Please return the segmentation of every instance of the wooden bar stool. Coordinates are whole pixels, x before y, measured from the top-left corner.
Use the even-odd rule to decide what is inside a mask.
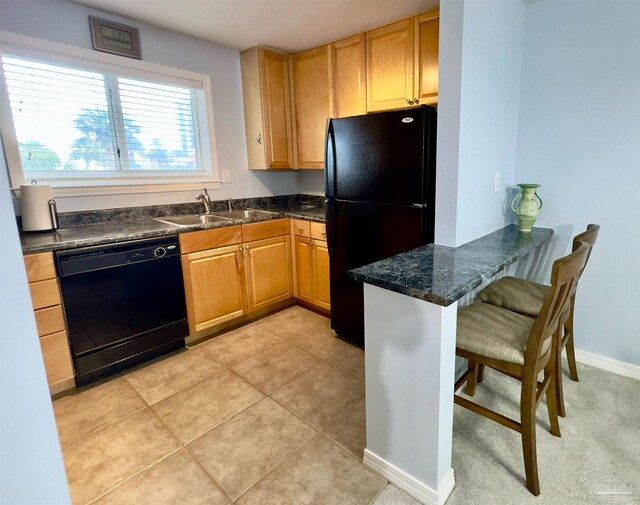
[[[587,258],[590,246],[582,242],[574,252],[553,262],[551,282],[537,317],[533,319],[499,307],[480,302],[476,302],[458,312],[456,354],[468,360],[469,368],[455,384],[455,392],[466,383],[466,393],[473,396],[475,390],[478,365],[487,366],[521,381],[520,422],[514,420],[458,395],[453,395],[455,403],[521,433],[527,487],[533,495],[540,494],[537,464],[536,441],[536,422],[535,413],[542,396],[546,395],[552,435],[560,436],[554,385],[555,379],[555,363],[552,357],[556,350],[560,332],[570,304],[570,298]],[[538,382],[537,377],[542,370],[544,374],[543,382]]]
[[[479,297],[482,302],[503,308],[533,318],[537,317],[543,304],[546,295],[549,289],[548,285],[536,283],[528,280],[512,277],[504,277],[494,282],[480,293]],[[559,415],[564,418],[566,414],[562,386],[562,351],[566,348],[570,379],[578,382],[574,345],[574,322],[575,290],[570,299],[569,311],[563,326],[564,330],[558,345],[558,351],[555,357],[557,369],[556,391]],[[590,247],[587,257],[587,262],[598,236],[600,226],[595,224],[588,224],[586,231],[574,236],[572,251],[576,250],[580,242],[587,243]],[[482,382],[483,370],[480,366],[478,372],[478,382]],[[584,267],[580,273],[584,271]]]

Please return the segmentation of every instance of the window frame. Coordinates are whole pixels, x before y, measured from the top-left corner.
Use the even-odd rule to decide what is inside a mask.
[[[206,172],[201,175],[185,175],[175,171],[144,172],[137,176],[124,175],[106,178],[89,178],[83,177],[69,178],[37,179],[42,183],[51,184],[54,196],[81,196],[198,190],[205,184],[209,189],[220,189],[221,183],[214,126],[211,76],[140,60],[132,60],[118,56],[69,45],[51,42],[0,30],[0,55],[5,52],[13,56],[38,59],[53,64],[76,66],[96,71],[116,73],[128,78],[154,81],[159,83],[185,85],[198,90],[196,104],[199,123],[199,149],[197,154]],[[11,182],[11,188],[18,197],[20,185],[26,183],[7,90],[4,78],[0,78],[0,135],[3,144]]]

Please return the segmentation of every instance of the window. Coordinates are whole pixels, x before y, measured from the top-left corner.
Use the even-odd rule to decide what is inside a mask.
[[[3,109],[10,110],[10,118],[4,117],[3,126],[11,121],[11,132],[2,131],[5,144],[14,145],[14,159],[9,161],[13,187],[33,179],[51,183],[54,188],[97,186],[121,186],[147,184],[199,183],[218,180],[209,128],[204,79],[200,81],[124,67],[105,65],[69,58],[45,55],[3,46],[1,72],[5,88],[0,88]],[[136,61],[136,67],[145,66],[144,62]]]

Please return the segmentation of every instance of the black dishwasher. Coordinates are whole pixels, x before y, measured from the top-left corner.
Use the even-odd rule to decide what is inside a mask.
[[[88,247],[56,252],[56,260],[73,359],[76,372],[76,385],[81,386],[136,364],[184,346],[188,332],[183,282],[177,236],[158,239],[128,241],[104,246]]]

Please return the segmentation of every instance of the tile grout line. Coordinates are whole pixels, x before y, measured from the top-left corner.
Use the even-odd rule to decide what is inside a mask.
[[[185,445],[184,448],[188,455],[202,470],[209,479],[215,484],[217,488],[221,490],[231,503],[235,503],[230,494],[226,490],[207,470],[191,451],[190,448]]]
[[[161,458],[125,479],[106,491],[88,501],[83,504],[85,505],[89,505],[93,503],[106,495],[120,487],[142,473],[146,471],[155,466],[172,455],[178,452],[185,447],[179,447],[174,450],[161,457]]]

